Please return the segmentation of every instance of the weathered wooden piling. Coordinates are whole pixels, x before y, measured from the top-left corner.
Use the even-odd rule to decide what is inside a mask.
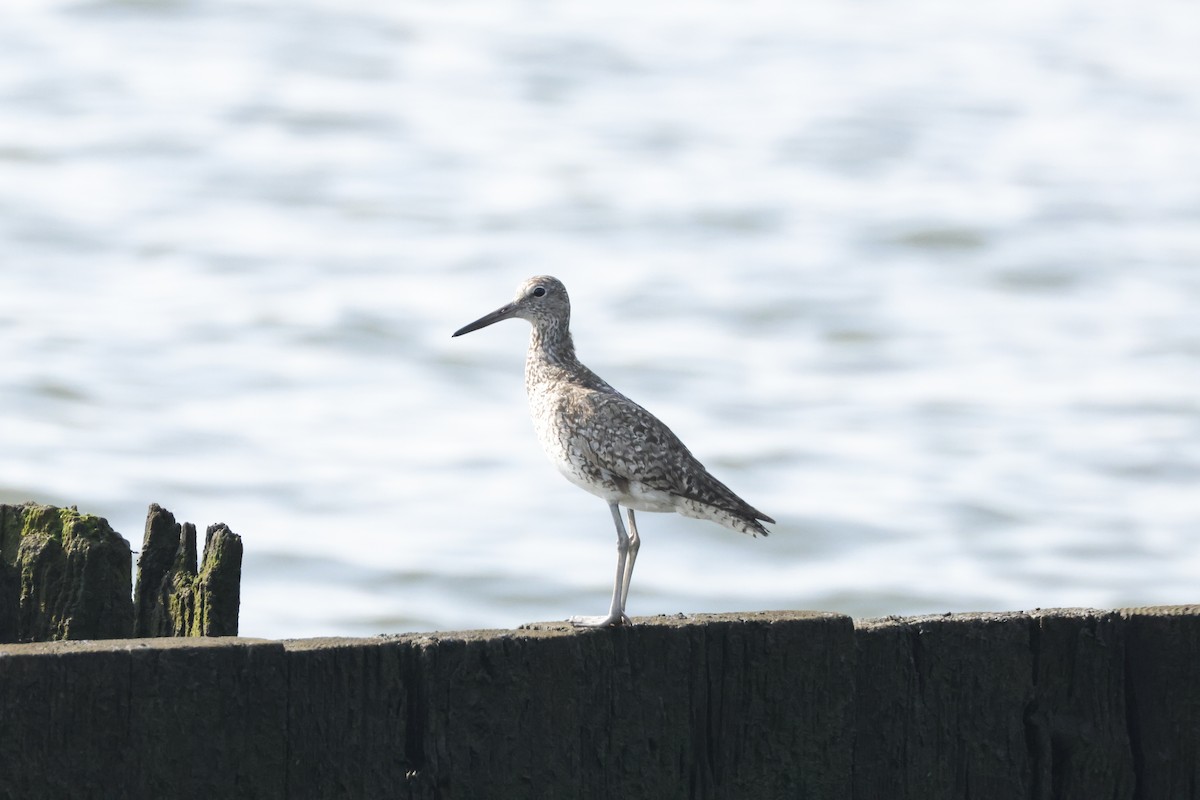
[[[270,642],[241,639],[159,639],[0,645],[0,797],[525,798],[895,798],[1200,800],[1200,606],[1117,611],[1067,610],[853,621],[843,616],[792,612],[642,619],[631,629],[577,631],[561,624],[517,630]]]
[[[81,513],[76,509],[27,504],[18,506],[0,505],[0,606],[8,606],[8,611],[0,610],[0,641],[33,641],[57,639],[101,639],[128,636],[132,629],[133,610],[130,596],[131,576],[131,556],[129,544],[100,517]],[[12,624],[14,600],[16,624]]]
[[[862,621],[858,626],[856,796],[919,800],[930,797],[1133,798],[1133,767],[1125,714],[1125,624],[1118,613],[1086,610],[1057,610],[1048,612],[933,616]],[[924,745],[914,749],[914,738]]]
[[[1195,798],[1200,796],[1200,637],[1196,631],[1200,606],[1134,608],[1121,613],[1127,623],[1126,701],[1138,800],[1146,798]]]
[[[139,560],[136,602],[131,598],[131,552],[129,543],[111,528],[105,519],[72,509],[32,504],[0,505],[0,642],[24,642],[69,639],[112,639],[139,636],[236,636],[240,601],[241,539],[222,524],[208,527],[202,565],[197,569],[195,528],[189,522],[179,526],[170,513],[153,504],[149,509],[144,545]]]
[[[207,530],[202,562],[198,570],[196,528],[192,523],[177,523],[173,514],[152,503],[148,513],[142,550],[139,557],[133,635],[140,637],[163,636],[229,636],[237,634],[240,597],[241,539],[223,524],[211,525]]]

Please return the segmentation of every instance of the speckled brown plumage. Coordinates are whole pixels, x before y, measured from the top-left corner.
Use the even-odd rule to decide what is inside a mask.
[[[522,283],[513,302],[455,332],[457,336],[514,316],[530,321],[532,329],[525,370],[527,396],[539,441],[552,463],[572,482],[609,502],[618,533],[618,573],[609,617],[577,620],[578,624],[622,624],[628,585],[639,542],[633,510],[675,512],[686,516],[712,520],[732,529],[754,535],[769,533],[760,522],[774,522],[713,477],[668,427],[638,404],[626,397],[577,360],[569,328],[570,302],[564,285],[552,276],[536,276]],[[617,506],[627,507],[632,535],[626,535]]]

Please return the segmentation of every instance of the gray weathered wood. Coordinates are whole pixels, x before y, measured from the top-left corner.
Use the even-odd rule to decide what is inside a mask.
[[[166,636],[173,630],[169,609],[169,601],[172,585],[172,568],[178,562],[186,563],[188,545],[182,528],[171,513],[156,504],[151,504],[147,512],[143,541],[137,564],[137,580],[134,590],[134,606],[135,622],[133,635],[137,637]],[[194,564],[195,554],[194,531],[190,545],[191,557]]]
[[[38,643],[0,647],[0,797],[33,800],[40,798],[282,798],[286,740],[286,676],[283,645],[252,640],[191,638]]]
[[[1123,614],[1127,628],[1127,652],[1129,719],[1138,800],[1200,797],[1200,628],[1197,624],[1200,605],[1128,609]]]
[[[241,537],[234,533],[222,522],[207,527],[202,563],[197,578],[197,596],[200,602],[199,617],[199,636],[237,636],[240,607],[240,589],[243,548]]]
[[[19,573],[15,565],[10,565],[3,556],[4,550],[2,538],[5,523],[4,518],[7,514],[6,507],[0,505],[0,643],[19,642],[20,594],[20,584]]]
[[[152,504],[147,520],[145,545],[140,557],[136,607],[130,596],[130,546],[104,519],[66,508],[26,504],[0,506],[0,642],[69,639],[109,639],[133,636],[214,636],[237,635],[240,598],[241,539],[222,524],[208,528],[203,563],[197,572],[195,527],[176,524],[170,513]]]
[[[171,513],[155,504],[149,507],[142,549],[138,562],[138,579],[135,591],[135,635],[143,637],[166,636],[232,636],[237,634],[240,599],[240,577],[242,557],[242,540],[223,524],[211,525],[207,531],[202,564],[197,568],[196,528],[190,523],[178,524]]]
[[[17,581],[18,605],[15,638],[20,641],[38,641],[56,639],[101,639],[128,636],[132,629],[132,604],[130,598],[130,545],[100,517],[80,513],[77,509],[26,504],[0,506],[0,590],[0,635],[12,639],[11,603],[13,579]]]
[[[850,789],[853,686],[853,632],[849,618],[816,614],[748,614],[685,618],[652,618],[633,628],[580,632],[564,625],[540,625],[526,630],[406,636],[365,649],[360,640],[320,640],[288,644],[292,664],[289,793],[295,797],[369,796],[390,781],[401,780],[404,797],[676,798],[847,797]],[[366,718],[357,712],[365,707],[375,711]]]
[[[458,798],[501,797],[807,798],[811,800],[861,798],[1200,800],[1200,680],[1200,606],[1116,611],[1066,610],[859,621],[833,615],[781,613],[642,619],[635,628],[585,631],[545,623],[524,629],[268,643],[233,637],[0,645],[0,798],[109,797],[323,797]]]
[[[855,746],[855,797],[923,800],[931,798],[1029,798],[1033,769],[1026,743],[1026,711],[1033,699],[1029,617],[1022,614],[968,614],[858,621],[857,626],[857,738]]]
[[[1135,789],[1132,755],[1127,722],[1125,626],[1118,613],[1081,609],[1057,610],[1031,613],[1031,647],[1034,659],[1033,702],[1026,714],[1027,734],[1034,769],[1032,797],[1036,800],[1132,800]]]

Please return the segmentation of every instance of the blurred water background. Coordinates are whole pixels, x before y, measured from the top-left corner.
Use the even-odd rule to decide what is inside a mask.
[[[151,500],[202,526],[221,520],[245,537],[242,633],[275,637],[499,626],[605,611],[616,554],[606,506],[560,478],[537,449],[521,384],[527,325],[513,321],[452,341],[450,332],[507,301],[523,277],[550,272],[571,289],[577,349],[585,363],[668,422],[719,478],[778,521],[770,538],[754,540],[705,522],[649,513],[629,606],[632,615],[797,607],[866,615],[1196,602],[1200,553],[1200,11],[1188,2],[681,2],[262,0],[9,0],[0,14],[0,500],[71,504],[106,517],[137,546]]]

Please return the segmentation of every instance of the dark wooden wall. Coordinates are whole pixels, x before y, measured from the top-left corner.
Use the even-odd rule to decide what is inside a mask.
[[[1200,606],[1117,611],[1066,610],[854,621],[839,615],[788,612],[642,619],[631,629],[576,631],[557,624],[514,630],[275,642],[232,638],[150,639],[0,645],[0,798],[114,797],[233,798],[831,798],[1183,800],[1200,796]]]

